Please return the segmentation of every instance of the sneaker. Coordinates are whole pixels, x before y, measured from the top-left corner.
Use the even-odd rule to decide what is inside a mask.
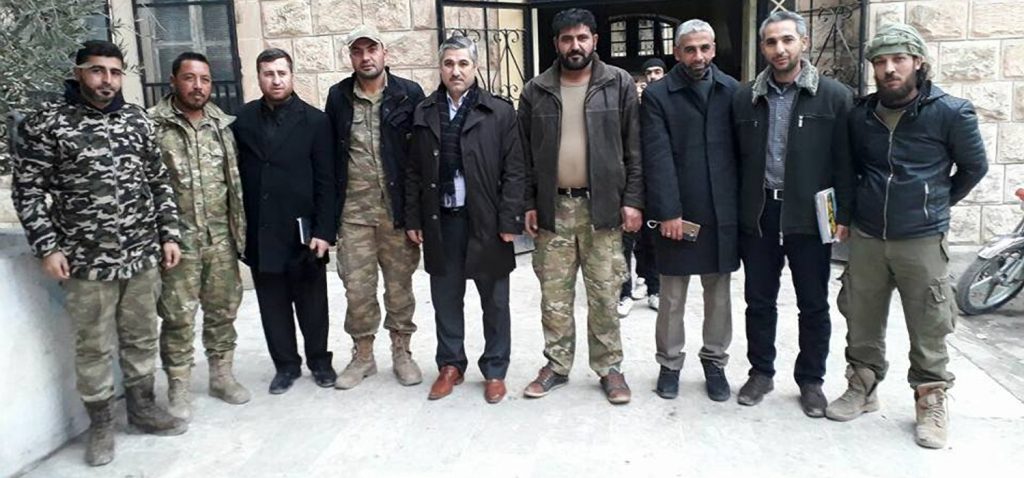
[[[600,383],[608,401],[613,404],[625,404],[629,402],[631,398],[631,392],[622,373],[616,370],[612,370],[605,376],[600,379]]]
[[[634,304],[634,300],[630,297],[624,297],[620,299],[617,308],[617,315],[621,318],[628,316]]]
[[[647,286],[643,284],[643,278],[637,278],[635,282],[634,288],[631,295],[633,299],[639,300],[647,296],[647,292],[648,290]]]
[[[658,294],[650,294],[648,297],[648,306],[655,311],[659,310],[660,303],[660,299]]]
[[[546,396],[550,392],[567,384],[568,380],[568,376],[562,375],[555,372],[548,364],[540,369],[537,377],[528,385],[524,391],[524,396],[528,398],[538,398]]]
[[[761,402],[765,395],[774,390],[773,378],[756,372],[751,373],[747,381],[741,388],[738,395],[737,400],[739,404],[747,406],[752,406]]]
[[[678,395],[680,370],[674,370],[661,365],[657,381],[656,394],[663,399],[675,399]]]

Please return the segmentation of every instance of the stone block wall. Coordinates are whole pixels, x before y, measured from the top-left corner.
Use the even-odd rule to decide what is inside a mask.
[[[256,81],[255,58],[263,48],[276,47],[284,49],[292,55],[295,63],[295,88],[298,95],[314,106],[323,107],[330,87],[351,74],[351,66],[345,46],[345,38],[352,29],[363,23],[375,25],[381,32],[390,57],[389,62],[392,72],[420,83],[426,91],[433,91],[438,83],[436,65],[437,29],[435,0],[236,0],[236,7],[251,17],[258,15],[258,24],[250,19],[241,20],[239,25],[240,57],[243,63],[244,90],[247,100],[261,96]],[[462,19],[456,14],[452,19],[456,26]],[[240,27],[243,21],[250,21],[246,28]]]
[[[934,81],[948,93],[971,100],[977,111],[990,165],[989,174],[964,201],[953,209],[949,240],[959,243],[978,243],[1009,231],[1023,214],[1013,193],[1018,188],[1024,187],[1024,0],[932,0],[928,1],[873,1],[869,7],[870,19],[869,34],[873,34],[879,26],[895,21],[906,22],[919,30],[928,43]]]

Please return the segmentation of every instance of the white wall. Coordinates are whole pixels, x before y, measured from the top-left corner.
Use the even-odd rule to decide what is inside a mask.
[[[15,230],[0,230],[0,403],[4,404],[0,418],[0,476],[9,476],[44,457],[87,428],[88,419],[75,388],[73,326],[63,307],[64,295],[57,283],[43,275],[38,260],[30,254],[23,232]]]

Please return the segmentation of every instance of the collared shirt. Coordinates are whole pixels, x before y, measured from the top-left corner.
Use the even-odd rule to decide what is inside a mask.
[[[387,193],[387,182],[382,160],[380,145],[381,104],[383,100],[383,88],[373,95],[366,94],[356,81],[353,91],[353,115],[350,133],[348,176],[345,205],[342,214],[342,222],[368,226],[377,226],[382,221],[391,221],[390,197]]]
[[[765,187],[772,189],[784,189],[785,171],[785,162],[790,124],[790,120],[794,104],[799,88],[794,82],[781,87],[775,82],[773,75],[768,74],[768,91],[766,97],[769,109],[768,120],[768,138],[766,149]]]
[[[464,206],[466,193],[465,188],[465,179],[461,171],[457,171],[453,179],[454,185],[454,195],[448,194],[442,195],[442,207],[447,208],[455,208]],[[465,91],[457,102],[448,94],[446,93],[447,102],[448,104],[449,120],[454,119],[458,111],[461,107],[466,97]]]
[[[183,227],[181,245],[184,250],[193,251],[199,247],[226,244],[231,239],[228,199],[229,190],[225,170],[225,153],[217,124],[206,114],[198,121],[193,124],[172,100],[172,109],[184,125],[185,141],[183,154],[181,158],[187,165],[188,178],[182,177],[181,181],[188,184],[187,188],[176,192],[179,208],[180,220]]]

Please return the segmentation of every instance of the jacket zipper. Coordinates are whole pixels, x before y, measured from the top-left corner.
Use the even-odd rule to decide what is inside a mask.
[[[889,165],[890,173],[886,181],[886,187],[883,205],[883,228],[882,239],[887,241],[889,191],[890,191],[892,179],[894,178],[894,168],[892,160],[893,140],[895,127],[890,128],[878,115],[876,112],[873,112],[874,117],[884,126],[888,129],[889,133],[888,138],[888,145],[887,160]],[[897,120],[897,127],[899,122]]]
[[[925,216],[926,220],[931,218],[930,217],[928,209],[929,191],[929,186],[927,182],[924,185],[924,189],[925,191],[923,209]]]

